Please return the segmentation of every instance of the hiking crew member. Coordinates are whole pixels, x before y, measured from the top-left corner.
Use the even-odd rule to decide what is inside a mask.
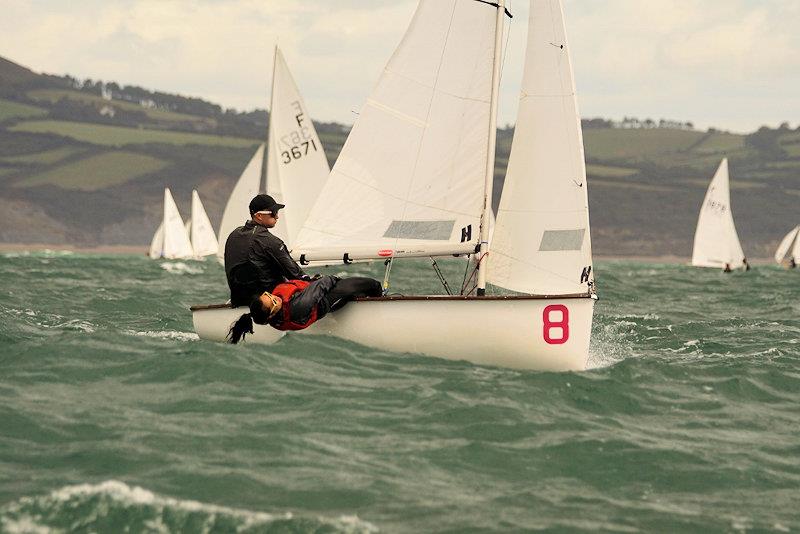
[[[243,314],[232,326],[228,335],[232,343],[237,343],[247,333],[253,333],[253,323],[268,324],[280,330],[298,330],[306,328],[330,312],[338,310],[353,298],[382,295],[381,283],[371,278],[352,277],[343,279],[335,276],[308,276],[291,257],[283,241],[268,230],[277,224],[279,210],[286,206],[276,202],[271,196],[262,194],[254,197],[249,206],[251,219],[231,233],[225,244],[225,270],[231,293],[231,303],[233,307],[248,306],[251,313]]]

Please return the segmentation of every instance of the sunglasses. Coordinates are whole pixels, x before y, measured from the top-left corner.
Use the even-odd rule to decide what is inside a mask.
[[[270,318],[275,315],[280,308],[282,303],[278,298],[267,292],[262,293],[262,297],[265,296],[271,301],[272,305],[270,308],[269,315]]]
[[[267,210],[263,210],[265,211],[260,211],[256,212],[256,214],[269,215],[267,216],[273,217],[277,217],[278,213],[278,211],[277,210],[273,211]]]

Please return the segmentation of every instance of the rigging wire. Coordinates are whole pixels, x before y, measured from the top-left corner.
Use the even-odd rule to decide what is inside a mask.
[[[385,262],[386,267],[385,274],[383,282],[383,296],[387,296],[388,293],[390,274],[393,262],[394,257],[389,257]]]
[[[448,283],[440,269],[435,259],[431,256],[432,265],[440,281],[443,285],[445,290],[448,295],[452,295],[452,293]]]

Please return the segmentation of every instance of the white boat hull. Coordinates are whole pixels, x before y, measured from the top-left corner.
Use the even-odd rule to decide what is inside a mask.
[[[288,335],[330,335],[382,350],[403,353],[416,353],[453,360],[464,360],[477,364],[512,368],[557,371],[584,370],[587,364],[594,299],[584,296],[532,297],[395,297],[360,300],[349,304],[341,310],[327,316],[303,331],[292,332]],[[200,306],[192,308],[194,328],[201,339],[224,342],[230,326],[247,308],[232,308],[224,306]],[[268,326],[254,325],[255,334],[246,337],[246,342],[272,344],[285,334]]]

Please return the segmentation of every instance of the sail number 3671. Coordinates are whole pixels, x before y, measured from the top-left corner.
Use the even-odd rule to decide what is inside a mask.
[[[547,305],[543,311],[543,337],[546,343],[551,344],[563,344],[567,342],[569,338],[569,311],[567,307],[561,304]]]
[[[293,159],[295,160],[299,159],[308,154],[310,147],[313,151],[317,151],[317,147],[314,140],[310,139],[311,140],[302,142],[298,145],[293,146],[285,151],[281,152],[282,160],[284,164],[290,163]]]

